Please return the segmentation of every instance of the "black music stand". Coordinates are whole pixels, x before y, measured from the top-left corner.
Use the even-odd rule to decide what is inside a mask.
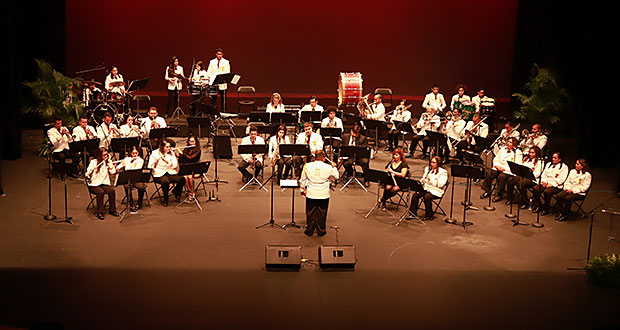
[[[306,158],[311,155],[311,152],[308,144],[280,144],[279,148],[279,152],[282,157],[287,156],[291,156],[294,160],[296,156],[303,157],[302,159]],[[294,172],[292,175],[294,176]]]
[[[100,140],[98,137],[93,139],[89,139],[80,141],[69,142],[70,153],[82,153],[83,158],[83,162],[85,170],[88,166],[88,162],[87,155],[88,154],[94,155],[95,152],[98,148]]]
[[[403,178],[396,176],[395,177],[398,187],[401,187],[401,189],[408,189],[411,191],[417,192],[421,194],[425,191],[423,187],[422,183],[417,180],[409,178]],[[412,212],[409,207],[409,203],[405,202],[406,211],[395,225],[398,226],[403,220],[408,219],[416,219],[421,224],[425,226],[425,222],[418,218],[417,215]]]
[[[403,147],[407,145],[407,152],[404,157],[408,157],[411,156],[410,149],[409,151],[409,146],[406,141],[406,135],[411,135],[415,134],[413,127],[409,122],[405,122],[397,121],[393,120],[393,124],[395,125],[397,130],[399,131],[403,138]]]
[[[370,148],[361,146],[341,146],[340,157],[352,157],[353,161],[352,170],[353,168],[352,178],[341,187],[340,191],[346,188],[351,182],[354,182],[361,186],[367,193],[368,191],[362,183],[357,179],[356,174],[356,162],[358,158],[370,158]]]
[[[116,187],[123,186],[128,184],[143,183],[147,183],[150,181],[152,170],[150,169],[136,169],[134,170],[128,170],[120,172],[117,176],[114,186]],[[123,221],[128,209],[129,209],[132,202],[131,193],[131,189],[125,190],[126,194],[126,198],[127,202],[125,208],[120,212],[121,216],[119,220],[119,224]]]
[[[391,174],[386,171],[381,170],[367,169],[364,173],[364,177],[366,181],[373,182],[377,182],[377,201],[364,217],[364,218],[368,218],[369,215],[376,209],[380,207],[381,203],[381,195],[380,193],[381,185],[389,184],[392,185],[396,185],[396,179]],[[387,212],[393,217],[395,215],[388,210]]]
[[[130,82],[128,87],[126,91],[128,93],[135,90],[137,95],[139,94],[139,90],[145,88],[149,80],[148,76],[147,78],[137,79]],[[137,109],[139,110],[140,109],[139,104],[139,98],[136,100],[137,104]],[[128,102],[129,106],[129,110],[131,114],[131,102]]]
[[[211,86],[217,86],[221,84],[229,84],[236,85],[240,79],[242,77],[241,76],[235,73],[223,73],[216,75],[215,79],[211,82],[210,83]],[[222,99],[222,111],[226,111],[227,107],[226,106],[226,93],[224,93],[224,97]],[[218,89],[219,91],[219,86]]]
[[[477,167],[482,169],[483,173],[484,173],[484,163],[482,159],[479,154],[472,152],[467,151],[463,153],[464,160],[471,166]],[[471,200],[471,196],[472,180],[468,181],[465,199],[462,203],[464,205],[468,208],[474,210],[480,210],[476,207],[472,207],[473,204]],[[491,197],[489,196],[488,206],[485,206],[484,209],[488,211],[492,211],[495,210],[495,207],[491,205]],[[476,179],[484,179],[484,175],[482,178],[473,178]]]
[[[467,182],[465,194],[467,195],[469,190],[469,195],[471,195],[471,179],[480,179],[484,178],[484,169],[482,168],[471,166],[455,164],[451,166],[451,175],[454,177],[459,177],[466,178]],[[473,222],[466,221],[466,217],[467,211],[470,207],[468,205],[464,205],[463,212],[463,219],[461,225],[465,230],[467,226],[473,225]],[[458,222],[454,222],[455,225],[459,225]]]
[[[474,135],[472,135],[477,146],[483,149],[480,150],[487,150],[491,147],[492,143],[488,138],[484,138],[480,136]]]
[[[110,147],[113,153],[118,152],[120,153],[122,149],[123,154],[121,154],[121,159],[127,155],[127,150],[131,150],[132,147],[135,146],[139,149],[140,143],[140,137],[127,137],[123,138],[114,138],[111,140]]]
[[[296,123],[296,119],[293,113],[277,113],[275,112],[270,114],[270,120],[271,124],[275,125],[288,124],[294,124]]]
[[[326,127],[322,127],[320,130],[320,134],[324,139],[325,140],[329,139],[329,143],[330,149],[332,154],[330,158],[334,161],[336,161],[333,156],[334,152],[334,148],[333,143],[334,139],[340,139],[343,131],[341,128],[334,127],[330,128]]]
[[[286,225],[280,225],[276,223],[273,214],[273,210],[274,196],[273,198],[274,190],[274,182],[275,180],[273,179],[276,174],[275,168],[276,164],[272,164],[272,172],[270,176],[261,186],[262,189],[268,181],[271,181],[270,205],[270,218],[268,222],[258,226],[254,229],[258,229],[268,225],[278,227],[282,229],[286,229]],[[296,225],[295,225],[293,219],[292,223],[292,227],[293,226],[300,227]]]
[[[204,128],[207,138],[208,138],[213,130],[213,128],[211,120],[209,117],[188,117],[186,118],[188,127],[191,133],[191,128],[197,128],[198,130],[198,139],[202,138],[202,131]]]
[[[532,170],[528,167],[514,162],[508,161],[508,164],[511,172],[516,176],[524,178],[535,182],[536,180]],[[513,222],[513,226],[524,225],[530,225],[524,222],[520,222],[520,207],[517,207],[517,213],[516,218],[511,220]],[[512,202],[510,206],[511,208],[510,212],[512,215]],[[534,222],[532,225],[534,226]]]
[[[379,145],[379,137],[380,131],[387,131],[388,129],[386,122],[384,121],[368,119],[363,119],[363,122],[366,127],[367,130],[374,130],[375,132],[375,151],[378,151]]]
[[[456,224],[457,220],[453,218],[453,212],[454,194],[455,178],[456,177],[452,176],[451,193],[451,199],[450,204],[451,202],[450,209],[450,214],[448,218],[444,219],[445,222],[451,224]]]
[[[211,161],[204,161],[202,162],[192,163],[188,163],[180,164],[178,175],[183,176],[191,175],[192,178],[194,178],[194,175],[198,174],[202,175],[208,172],[210,165]],[[178,207],[184,203],[191,203],[189,204],[195,203],[202,212],[202,208],[197,198],[194,197],[193,200],[188,196],[186,199],[180,202],[177,206]],[[203,184],[203,190],[206,197],[206,190]],[[192,180],[192,191],[195,188],[193,184],[194,180]]]
[[[249,113],[248,122],[248,123],[253,122],[251,123],[261,122],[259,123],[269,124],[269,118],[270,114],[266,112],[260,111],[253,111]]]
[[[249,144],[245,145],[238,145],[238,155],[247,154],[267,154],[268,150],[268,146],[265,144]],[[255,184],[260,186],[259,191],[262,187],[265,191],[268,191],[261,183],[256,177],[256,168],[254,171],[252,178],[243,186],[238,190],[241,191],[251,184]]]
[[[432,157],[433,156],[437,156],[441,147],[442,147],[446,148],[443,150],[448,150],[447,141],[447,135],[442,133],[428,130],[426,132],[427,136],[429,139],[429,144],[433,150],[434,151],[432,151],[428,153],[432,155],[429,159],[429,166]]]
[[[344,112],[343,115],[343,122],[345,122],[348,124],[353,123],[353,124],[357,123],[359,124],[362,120],[362,118],[358,115],[350,113]]]
[[[299,117],[301,123],[309,122],[313,123],[322,121],[321,120],[321,116],[322,112],[320,111],[301,111],[300,118]]]

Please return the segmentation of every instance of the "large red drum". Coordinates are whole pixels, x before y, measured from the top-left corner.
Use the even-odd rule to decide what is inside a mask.
[[[339,106],[344,105],[342,104],[356,105],[359,101],[363,94],[362,87],[362,74],[358,72],[350,73],[344,72],[339,73],[338,92],[338,102]]]

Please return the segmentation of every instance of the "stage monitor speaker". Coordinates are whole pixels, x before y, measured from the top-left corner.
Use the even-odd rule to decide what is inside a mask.
[[[214,138],[214,152],[215,156],[219,159],[232,159],[232,153],[231,140],[230,136],[226,135],[225,136],[215,135]]]
[[[301,267],[301,246],[275,245],[267,245],[265,248],[265,264],[267,270],[299,270]]]
[[[319,265],[322,270],[354,270],[357,259],[356,256],[355,246],[351,245],[321,245],[318,252],[319,256]]]

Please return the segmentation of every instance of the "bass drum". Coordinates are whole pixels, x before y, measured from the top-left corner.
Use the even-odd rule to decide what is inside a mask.
[[[359,102],[363,92],[362,83],[363,82],[362,75],[360,72],[349,73],[345,72],[341,72],[339,75],[338,88],[338,105],[340,106],[346,104],[351,105],[355,105]]]
[[[91,111],[90,116],[92,121],[99,125],[103,123],[103,119],[106,112],[109,112],[112,116],[113,120],[116,119],[117,109],[113,104],[106,103],[102,103],[97,106],[92,110]]]

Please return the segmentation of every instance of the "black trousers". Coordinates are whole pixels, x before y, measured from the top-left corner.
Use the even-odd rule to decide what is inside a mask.
[[[556,198],[558,205],[557,205],[561,212],[565,215],[566,215],[570,214],[571,210],[571,202],[574,202],[582,200],[585,198],[585,195],[581,195],[572,193],[569,193],[565,191],[560,191],[556,196]]]
[[[129,206],[133,205],[133,199],[131,191],[132,187],[138,190],[138,199],[137,203],[138,205],[142,205],[143,200],[146,189],[146,183],[142,182],[138,183],[136,183],[128,184],[124,185],[125,192],[128,199]]]
[[[497,195],[502,196],[506,187],[507,180],[511,177],[509,175],[499,171],[487,169],[485,174],[485,178],[483,182],[482,187],[484,191],[490,194],[491,192],[491,188],[493,180],[497,179]]]
[[[544,203],[542,206],[546,209],[550,208],[551,199],[553,195],[560,193],[562,189],[554,187],[545,188],[540,184],[535,186],[532,190],[533,195],[532,200],[533,205],[539,207],[541,206],[541,196],[543,197]]]
[[[281,158],[276,161],[277,175],[277,182],[279,183],[283,176],[286,177],[290,174],[292,166],[292,158],[290,157],[284,157],[286,158]]]
[[[52,158],[59,161],[59,170],[61,174],[73,175],[77,174],[77,165],[80,158],[80,154],[72,154],[68,149],[64,149],[59,152],[52,152]],[[67,163],[67,158],[71,159],[71,163]]]
[[[353,162],[352,158],[348,158],[343,162],[343,166],[345,169],[345,173],[348,177],[353,175]],[[364,172],[369,168],[369,158],[358,158],[355,163],[361,167]]]
[[[418,210],[418,206],[420,198],[422,198],[425,206],[425,218],[430,218],[434,215],[433,209],[433,205],[432,201],[435,199],[439,199],[441,197],[438,197],[429,192],[425,192],[422,194],[416,191],[412,195],[410,206],[409,208],[412,213],[416,214]]]
[[[108,185],[100,185],[98,186],[88,186],[89,192],[94,195],[96,195],[96,203],[97,203],[96,207],[97,213],[104,213],[105,210],[104,205],[105,205],[104,200],[105,195],[108,195],[109,203],[109,211],[112,212],[116,211],[115,196],[115,188]]]
[[[215,108],[217,104],[217,98],[218,94],[219,94],[222,100],[221,102],[222,106],[220,111],[225,112],[226,108],[226,89],[224,90],[220,90],[218,87],[218,93],[210,96],[211,98],[211,106],[212,104]]]
[[[198,104],[202,104],[204,99],[204,95],[200,94],[198,95],[191,95],[191,101],[190,106],[191,116],[196,116],[197,114],[197,112]]]
[[[243,177],[247,179],[252,178],[253,174],[255,176],[259,176],[262,170],[263,166],[262,162],[258,161],[255,161],[254,170],[254,174],[248,173],[250,172],[246,169],[250,166],[250,163],[245,161],[246,160],[241,160],[241,161],[238,166],[238,170],[242,173]]]
[[[169,201],[169,196],[168,196],[170,189],[170,183],[175,183],[176,184],[173,190],[173,194],[176,196],[180,196],[185,183],[185,179],[183,176],[173,175],[167,173],[160,177],[154,177],[154,181],[160,184],[162,189],[164,203]]]
[[[390,148],[398,148],[399,138],[401,133],[397,130],[391,130],[387,132],[388,136],[388,143]]]
[[[427,155],[428,151],[429,142],[429,138],[427,136],[421,135],[417,135],[417,134],[413,136],[411,144],[411,154],[412,158],[419,141],[422,141],[422,148],[423,156]]]
[[[174,110],[178,107],[178,100],[179,90],[175,88],[174,90],[168,90],[168,99],[165,114],[169,116],[173,114]]]
[[[326,233],[326,220],[329,202],[329,198],[325,199],[318,199],[306,198],[306,220],[307,226],[305,230],[306,234],[312,235],[316,229],[317,234],[322,235]]]

